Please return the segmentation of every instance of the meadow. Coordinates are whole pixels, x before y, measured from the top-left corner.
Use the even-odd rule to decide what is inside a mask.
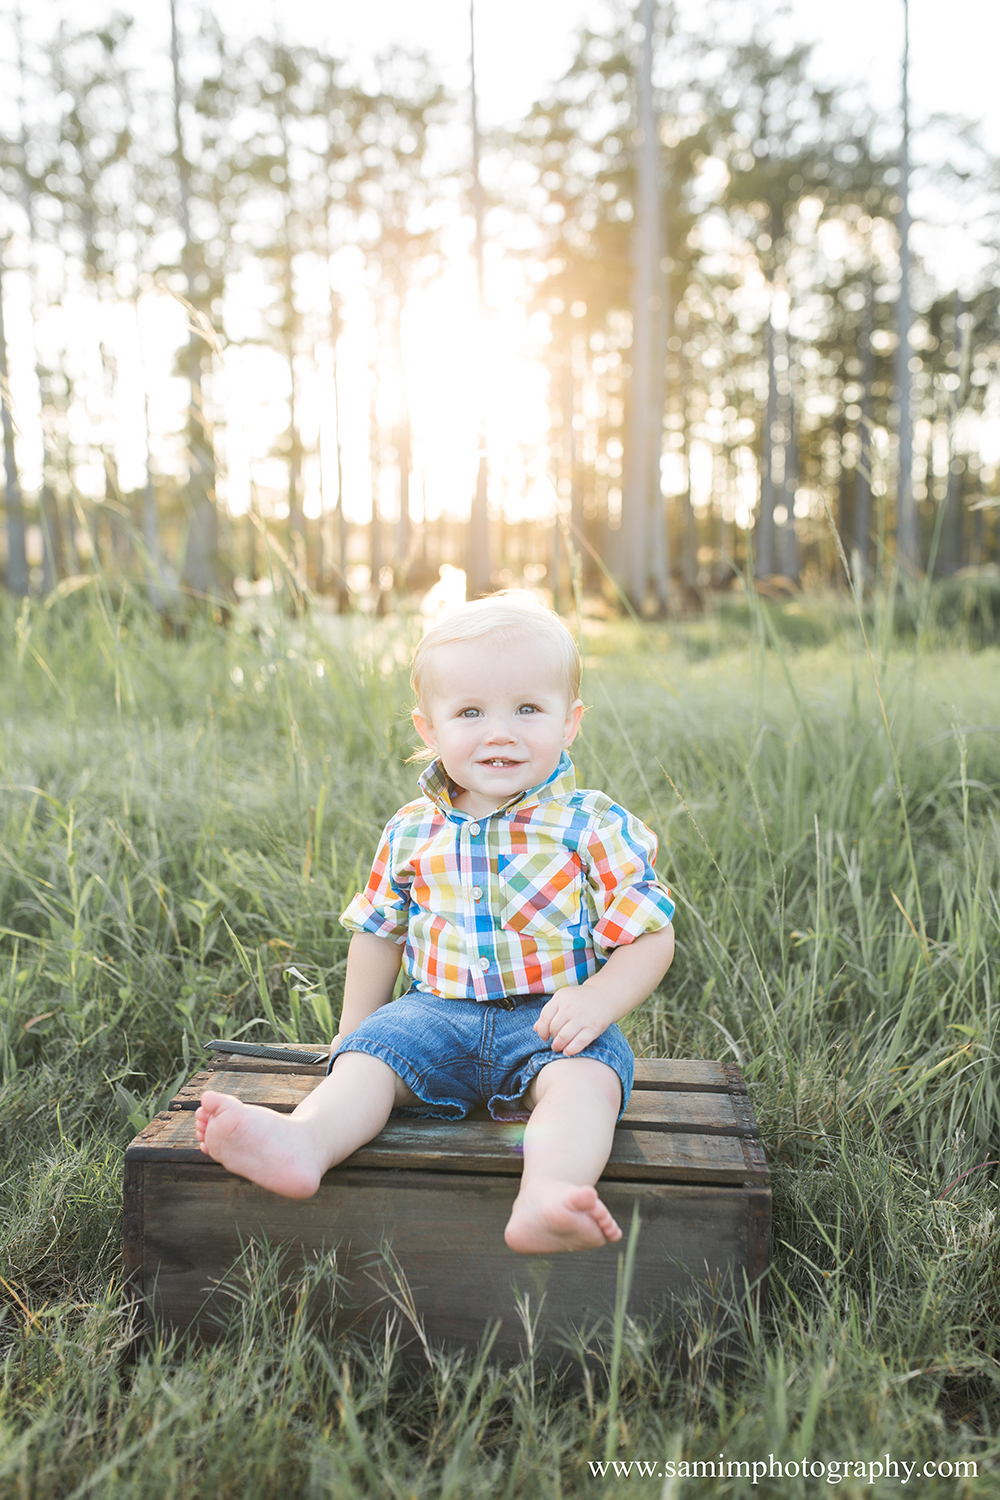
[[[867,635],[844,613],[811,632],[797,615],[754,605],[739,619],[661,626],[584,619],[586,719],[574,755],[583,784],[603,787],[658,831],[661,871],[677,896],[678,957],[664,985],[627,1023],[637,1052],[738,1060],[749,1082],[774,1180],[774,1257],[770,1296],[760,1309],[724,1304],[680,1333],[624,1321],[620,1364],[560,1377],[529,1355],[515,1367],[438,1353],[416,1366],[401,1359],[397,1339],[323,1338],[272,1292],[281,1267],[264,1260],[249,1285],[234,1283],[230,1335],[211,1350],[160,1342],[135,1352],[120,1259],[120,1189],[124,1146],[194,1069],[208,1035],[326,1040],[336,1024],[347,943],[336,917],[365,875],[378,830],[415,785],[406,665],[418,623],[261,610],[169,635],[139,600],[94,586],[71,597],[7,605],[0,624],[0,1133],[0,1494],[6,1497],[381,1497],[799,1495],[820,1493],[827,1480],[672,1479],[592,1473],[594,1461],[746,1459],[933,1462],[953,1477],[913,1479],[920,1495],[993,1495],[1000,1469],[1000,1373],[997,1326],[998,986],[1000,963],[1000,649],[974,649],[960,627],[895,634],[888,607],[873,610]],[[870,1482],[850,1469],[839,1494],[897,1494],[897,1480]]]

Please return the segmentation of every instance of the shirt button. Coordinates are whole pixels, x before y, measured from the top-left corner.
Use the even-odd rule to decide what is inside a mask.
[[[484,972],[488,971],[490,967],[490,960],[485,957],[481,957],[478,962],[480,969]]]
[[[483,892],[482,887],[477,885],[472,888],[472,895],[474,900],[478,901],[482,898]]]
[[[474,822],[469,825],[469,832],[474,837],[479,835],[481,830],[479,822]]]

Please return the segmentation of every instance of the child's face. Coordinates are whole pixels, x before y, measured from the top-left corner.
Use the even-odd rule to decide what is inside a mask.
[[[414,725],[424,742],[440,756],[449,778],[464,790],[454,801],[461,810],[484,817],[518,793],[545,782],[558,765],[562,752],[576,736],[582,710],[580,701],[570,701],[554,646],[527,637],[509,647],[485,638],[437,646],[429,660],[427,699],[413,714]]]

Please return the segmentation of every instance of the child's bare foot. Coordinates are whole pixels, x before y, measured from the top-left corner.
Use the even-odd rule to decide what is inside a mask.
[[[320,1161],[308,1124],[264,1107],[245,1104],[234,1097],[210,1091],[205,1093],[195,1115],[195,1127],[201,1150],[228,1170],[278,1194],[292,1198],[308,1198],[317,1192],[325,1164]]]
[[[509,1248],[522,1254],[541,1254],[597,1248],[622,1239],[621,1230],[593,1187],[561,1182],[545,1182],[528,1196],[522,1191],[515,1202],[505,1233],[505,1240]]]

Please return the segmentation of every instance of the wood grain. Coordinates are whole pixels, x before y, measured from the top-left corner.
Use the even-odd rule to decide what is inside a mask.
[[[726,1093],[649,1091],[632,1093],[623,1124],[665,1131],[697,1131],[709,1134],[738,1135],[756,1135],[756,1125],[746,1096]],[[218,1070],[201,1072],[182,1087],[170,1102],[169,1109],[196,1109],[206,1088],[235,1096],[246,1102],[267,1107],[288,1114],[311,1093],[320,1079],[300,1074]],[[486,1121],[489,1117],[485,1111],[476,1111],[476,1118]]]
[[[132,1143],[126,1154],[124,1194],[124,1264],[132,1286],[144,1297],[150,1328],[156,1320],[210,1337],[219,1332],[232,1301],[219,1286],[249,1241],[283,1247],[289,1274],[325,1250],[336,1250],[339,1321],[369,1326],[407,1306],[434,1343],[475,1346],[490,1322],[499,1322],[498,1357],[515,1358],[524,1339],[517,1300],[528,1297],[533,1314],[540,1309],[539,1336],[550,1356],[570,1330],[588,1338],[613,1310],[619,1255],[612,1249],[553,1257],[519,1257],[506,1249],[502,1234],[521,1171],[523,1124],[492,1121],[482,1110],[462,1121],[391,1119],[379,1136],[325,1176],[316,1197],[305,1202],[281,1198],[225,1171],[198,1150],[192,1111],[206,1086],[282,1111],[292,1110],[317,1084],[324,1070],[219,1054]],[[631,1307],[640,1316],[676,1315],[679,1298],[709,1299],[765,1283],[770,1249],[771,1199],[768,1171],[748,1094],[735,1064],[680,1059],[642,1059],[637,1064],[637,1082],[599,1188],[625,1229],[638,1205],[642,1223]]]
[[[159,1317],[179,1328],[199,1321],[204,1333],[223,1322],[231,1301],[219,1286],[249,1240],[289,1247],[288,1274],[307,1259],[336,1250],[341,1320],[370,1326],[388,1311],[410,1304],[432,1342],[474,1346],[493,1322],[501,1323],[496,1354],[516,1358],[525,1341],[517,1300],[527,1298],[541,1339],[556,1340],[577,1331],[588,1344],[613,1315],[619,1256],[614,1248],[553,1257],[520,1257],[507,1250],[502,1238],[514,1185],[479,1176],[417,1174],[395,1183],[383,1173],[352,1170],[329,1174],[315,1199],[294,1204],[231,1177],[213,1164],[162,1168],[156,1196],[146,1202],[145,1234],[157,1274],[146,1283]],[[741,1282],[746,1265],[747,1192],[737,1189],[652,1188],[637,1184],[617,1184],[607,1189],[608,1204],[626,1226],[638,1207],[641,1224],[630,1303],[630,1312],[647,1318],[670,1312],[676,1298],[713,1297]]]
[[[348,1158],[340,1167],[377,1167],[395,1171],[432,1170],[520,1175],[523,1125],[476,1121],[390,1120],[379,1136]],[[739,1137],[653,1130],[619,1125],[604,1180],[636,1180],[767,1185],[768,1177],[762,1153],[757,1157],[744,1148],[755,1145]],[[203,1157],[197,1144],[192,1112],[180,1109],[160,1114],[127,1149],[127,1160],[196,1162]]]
[[[636,1058],[634,1088],[703,1092],[733,1092],[746,1093],[746,1088],[738,1069],[731,1064],[695,1059]],[[218,1071],[248,1073],[272,1072],[277,1074],[322,1077],[327,1070],[326,1065],[287,1064],[270,1060],[217,1052],[206,1063],[206,1071]],[[276,1047],[298,1047],[303,1044],[268,1043]]]

